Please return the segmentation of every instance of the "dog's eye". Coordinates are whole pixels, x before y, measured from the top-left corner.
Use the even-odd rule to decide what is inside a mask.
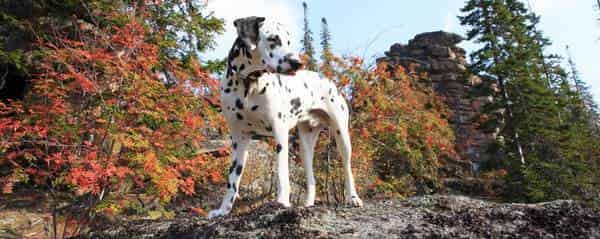
[[[279,36],[277,35],[273,35],[269,37],[268,36],[267,41],[268,41],[272,43],[273,45],[277,46],[281,46],[282,44],[282,42]]]

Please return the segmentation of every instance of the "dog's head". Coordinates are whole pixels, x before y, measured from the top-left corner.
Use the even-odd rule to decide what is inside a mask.
[[[291,37],[288,31],[279,23],[267,21],[264,17],[248,17],[235,20],[234,25],[237,29],[238,37],[252,53],[253,58],[258,57],[258,64],[262,64],[267,71],[285,74],[294,74],[302,65],[299,57],[299,53],[292,48],[291,43]]]

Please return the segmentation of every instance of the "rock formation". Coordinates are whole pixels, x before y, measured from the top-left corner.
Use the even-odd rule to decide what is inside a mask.
[[[492,102],[493,98],[489,96],[473,98],[472,93],[475,88],[482,86],[484,79],[470,73],[467,68],[468,64],[465,55],[465,50],[455,45],[464,40],[460,35],[439,31],[419,34],[406,44],[399,43],[392,45],[389,51],[385,53],[385,57],[379,58],[378,62],[386,62],[392,66],[399,65],[407,69],[413,69],[419,73],[425,72],[429,75],[430,83],[436,93],[443,97],[449,108],[453,113],[449,120],[455,131],[457,151],[462,158],[471,161],[475,172],[479,164],[490,157],[486,153],[486,146],[495,136],[494,132],[487,132],[478,127],[478,121],[481,111],[481,107],[486,104]]]

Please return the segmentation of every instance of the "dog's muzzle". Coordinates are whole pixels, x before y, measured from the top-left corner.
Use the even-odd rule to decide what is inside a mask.
[[[296,72],[298,70],[302,67],[302,63],[299,60],[289,59],[289,61],[288,61],[291,67],[290,71],[292,72]]]
[[[293,59],[289,56],[285,56],[287,57],[284,57],[284,61],[288,63],[290,67],[287,71],[283,72],[279,72],[279,73],[288,74],[295,74],[295,72],[299,70],[302,66],[302,64],[299,60]],[[277,69],[280,70],[282,69]]]

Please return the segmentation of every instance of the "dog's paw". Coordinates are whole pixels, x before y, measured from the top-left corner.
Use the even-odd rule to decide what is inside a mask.
[[[357,196],[353,196],[348,200],[348,204],[353,207],[362,207],[363,205],[363,203],[361,199]]]
[[[290,204],[289,200],[277,200],[277,203],[281,205],[286,208],[292,207],[291,206],[291,202]]]
[[[213,210],[209,212],[208,217],[210,219],[216,218],[218,217],[222,217],[228,214],[230,212],[224,211],[226,210],[216,209],[218,210]]]

